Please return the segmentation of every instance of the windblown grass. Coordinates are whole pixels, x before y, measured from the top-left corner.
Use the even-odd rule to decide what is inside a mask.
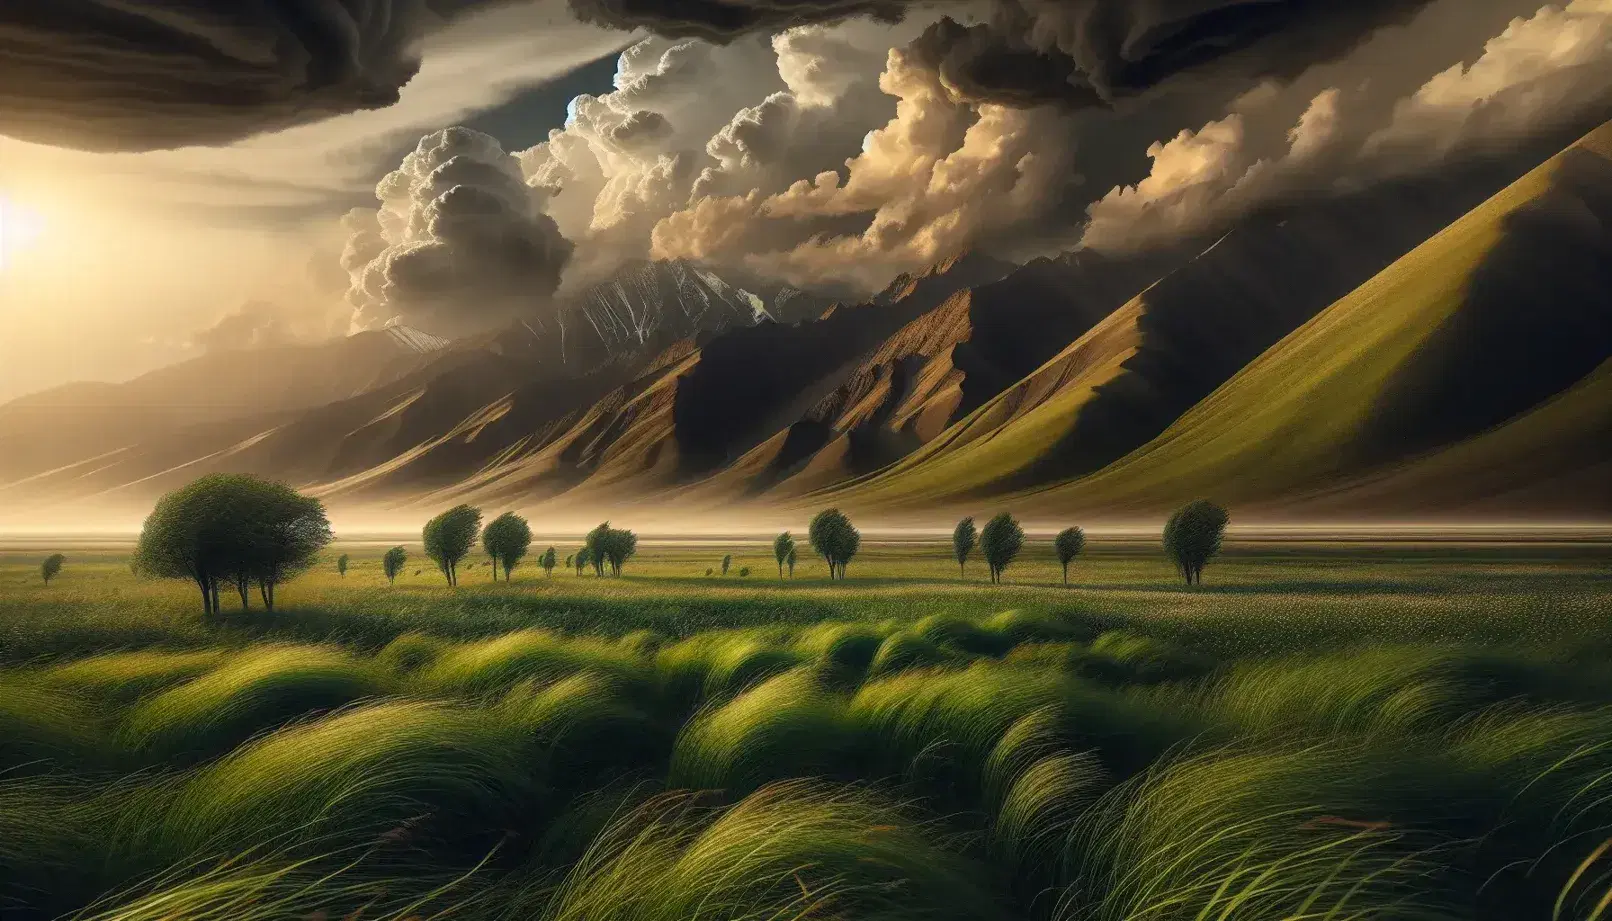
[[[379,668],[336,649],[325,647],[265,646],[237,656],[216,670],[162,692],[138,704],[122,726],[122,736],[131,747],[172,756],[218,754],[257,733],[316,712],[332,709],[385,692],[391,688]]]

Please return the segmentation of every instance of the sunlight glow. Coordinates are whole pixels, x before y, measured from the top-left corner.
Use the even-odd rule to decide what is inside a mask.
[[[43,232],[43,220],[39,213],[4,195],[0,195],[0,270],[5,269],[25,251],[37,241]]]

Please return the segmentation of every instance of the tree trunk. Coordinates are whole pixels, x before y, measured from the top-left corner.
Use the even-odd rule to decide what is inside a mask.
[[[206,583],[204,579],[199,578],[195,580],[200,590],[204,605],[204,614],[209,615],[214,614],[211,602],[211,597]]]
[[[219,585],[217,580],[210,580],[210,588],[212,599],[213,612],[216,614],[221,612]]]
[[[964,561],[959,561],[960,579],[966,579],[966,567]]]
[[[1064,563],[1062,567],[1063,571],[1063,583],[1064,587],[1068,588],[1068,563]]]

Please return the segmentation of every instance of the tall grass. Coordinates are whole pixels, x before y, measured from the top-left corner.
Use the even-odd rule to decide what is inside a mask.
[[[442,703],[398,700],[358,707],[266,735],[184,779],[171,808],[145,844],[180,857],[231,855],[268,841],[285,848],[304,842],[323,847],[356,847],[389,844],[423,847],[446,841],[455,843],[455,855],[484,853],[507,831],[518,830],[543,793],[532,766],[532,746],[520,726],[492,718],[490,713]]]
[[[810,918],[853,918],[869,921],[916,919],[987,921],[1004,915],[983,885],[977,870],[935,842],[902,814],[864,791],[793,781],[763,788],[730,809],[716,813],[683,794],[654,800],[605,834],[579,863],[543,916],[551,921],[786,921]]]
[[[313,713],[340,707],[360,699],[385,693],[391,687],[382,671],[372,664],[331,647],[263,646],[238,655],[214,671],[168,689],[136,705],[123,724],[120,735],[129,746],[173,757],[184,755],[207,756],[223,752],[259,732]]]
[[[794,777],[843,776],[850,767],[857,741],[845,716],[845,700],[823,688],[812,673],[799,669],[773,678],[694,718],[678,738],[668,777],[671,786],[723,790],[743,795],[771,781]]]

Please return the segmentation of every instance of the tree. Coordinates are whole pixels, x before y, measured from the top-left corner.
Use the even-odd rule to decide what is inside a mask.
[[[598,576],[603,576],[607,565],[614,576],[619,576],[626,561],[636,553],[637,536],[629,530],[612,528],[607,520],[588,533],[586,537],[586,548]]]
[[[506,582],[510,581],[511,572],[528,553],[532,537],[530,528],[526,519],[512,512],[506,512],[493,520],[483,529],[481,537],[483,549],[491,559],[495,582],[501,567]]]
[[[992,584],[1000,584],[1003,571],[1012,563],[1022,548],[1024,540],[1024,533],[1018,522],[1006,511],[992,518],[980,533],[980,547],[989,567]]]
[[[1163,534],[1164,549],[1188,585],[1201,584],[1202,571],[1206,565],[1220,550],[1225,530],[1229,522],[1229,515],[1225,510],[1206,500],[1199,499],[1192,502],[1175,512],[1168,521]]]
[[[786,564],[788,568],[789,576],[792,580],[798,557],[797,547],[792,546],[786,558]]]
[[[543,569],[546,577],[552,578],[552,572],[557,564],[557,553],[555,548],[551,546],[542,554],[539,560],[540,565]]]
[[[730,569],[732,562],[732,555],[725,555],[721,562],[721,572],[722,576],[726,577]]]
[[[831,579],[844,579],[846,566],[859,550],[860,534],[847,517],[837,509],[828,509],[815,515],[809,526],[809,540],[815,551],[825,559],[829,566]]]
[[[705,572],[705,577],[711,577],[714,573],[714,569],[708,567]]]
[[[403,546],[395,546],[386,552],[383,558],[383,571],[390,584],[395,584],[395,579],[402,571],[407,561],[407,552]]]
[[[609,522],[604,521],[585,536],[585,546],[588,553],[590,562],[595,570],[596,577],[602,577],[608,561],[607,550],[611,530]]]
[[[960,567],[960,576],[966,577],[966,563],[977,543],[977,531],[972,517],[967,517],[958,522],[954,530],[953,537],[954,556]]]
[[[323,506],[318,500],[304,496],[281,484],[257,481],[245,524],[249,548],[247,567],[253,580],[257,582],[265,608],[271,612],[274,608],[276,587],[312,567],[319,554],[333,538]]]
[[[778,565],[779,577],[782,581],[785,563],[795,548],[795,543],[790,533],[786,531],[776,537],[773,543],[775,559]]]
[[[636,554],[637,537],[634,532],[624,529],[609,529],[605,547],[606,557],[614,576],[620,577],[626,561]]]
[[[738,573],[740,578],[747,578],[750,573],[749,567],[741,567]]]
[[[349,554],[343,553],[338,558],[336,562],[336,566],[339,576],[344,577],[349,567]]]
[[[450,586],[456,586],[458,565],[470,551],[480,528],[481,510],[461,503],[429,521],[423,531],[424,548],[427,556],[435,562]]]
[[[204,612],[215,615],[220,609],[218,594],[221,584],[234,584],[244,608],[249,606],[249,585],[256,581],[266,606],[272,611],[276,585],[307,569],[333,537],[322,504],[281,484],[244,475],[214,474],[199,479],[162,497],[143,525],[132,563],[136,573],[159,578],[183,578],[194,582],[203,596]]]
[[[569,569],[573,568],[574,564],[574,555],[568,555],[565,560],[564,563],[565,568]]]
[[[574,562],[576,573],[578,577],[582,576],[584,572],[592,563],[592,556],[591,551],[585,547],[575,555]]]
[[[44,583],[48,585],[54,577],[60,573],[66,558],[62,553],[55,553],[50,555],[41,563],[40,570]]]
[[[1067,588],[1069,566],[1083,550],[1085,542],[1085,536],[1083,530],[1078,527],[1070,527],[1058,533],[1054,541],[1054,547],[1063,572],[1063,584]]]

